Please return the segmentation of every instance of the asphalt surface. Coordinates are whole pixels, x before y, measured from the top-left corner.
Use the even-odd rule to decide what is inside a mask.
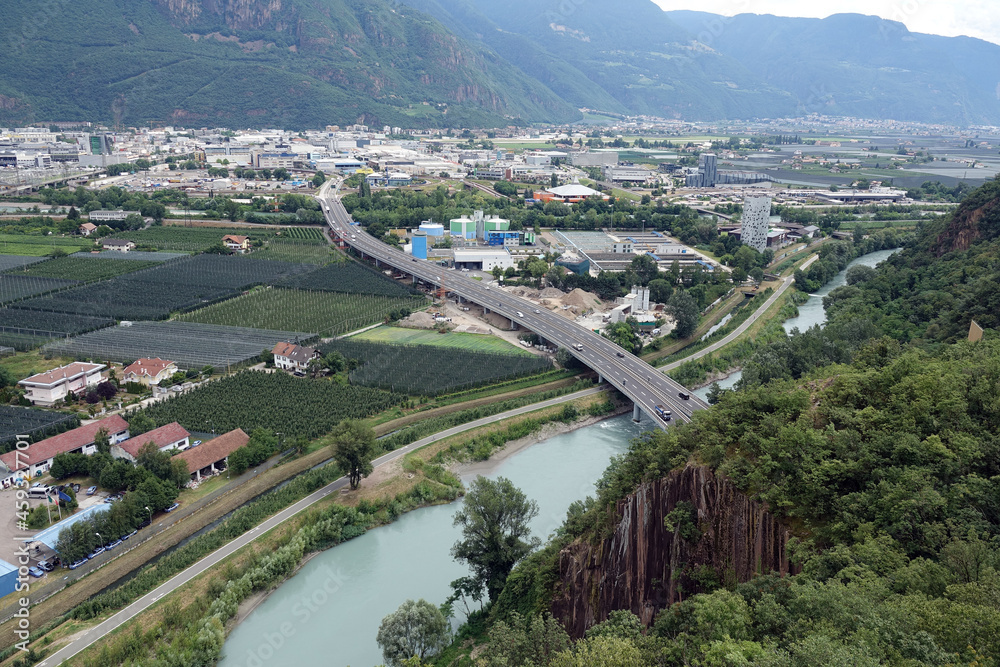
[[[509,319],[514,323],[566,349],[634,402],[649,416],[656,416],[656,406],[662,406],[673,413],[673,418],[685,422],[691,421],[692,412],[708,408],[707,403],[641,359],[627,352],[611,341],[547,309],[541,309],[531,302],[466,277],[461,273],[421,259],[415,258],[385,244],[364,232],[352,219],[337,197],[328,194],[330,185],[325,185],[317,195],[331,228],[344,242],[380,265],[384,263],[431,285],[439,286],[460,297],[474,302]],[[660,428],[666,428],[667,424],[657,419]]]
[[[177,589],[220,563],[240,549],[254,541],[258,537],[305,510],[317,502],[349,485],[347,477],[341,477],[285,509],[207,556],[101,623],[87,631],[66,646],[39,663],[39,667],[53,667],[71,658]],[[372,462],[375,467],[383,466],[419,448],[460,433],[509,418],[600,393],[605,389],[593,388],[526,406],[457,426],[426,437],[397,450],[387,453]]]

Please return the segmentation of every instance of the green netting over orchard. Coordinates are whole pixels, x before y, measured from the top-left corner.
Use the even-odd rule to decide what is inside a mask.
[[[356,262],[332,264],[308,273],[299,274],[282,281],[280,286],[307,290],[379,295],[394,297],[404,297],[417,292],[413,289],[395,282],[379,272]]]
[[[0,405],[0,451],[6,452],[12,450],[17,435],[28,435],[30,442],[35,442],[77,425],[79,421],[75,416],[61,413],[29,408]]]

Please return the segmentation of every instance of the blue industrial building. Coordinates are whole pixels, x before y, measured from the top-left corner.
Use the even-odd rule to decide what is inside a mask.
[[[18,567],[0,559],[0,598],[15,592],[18,581]]]
[[[412,255],[417,258],[422,259],[427,259],[428,255],[428,238],[425,232],[418,231],[413,234],[411,244],[412,242]]]
[[[520,245],[520,231],[497,230],[495,231],[485,231],[487,245],[493,246],[516,245]]]

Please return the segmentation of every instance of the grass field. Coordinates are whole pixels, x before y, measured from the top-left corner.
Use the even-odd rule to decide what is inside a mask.
[[[379,327],[351,337],[351,340],[363,340],[375,342],[414,345],[429,345],[443,347],[449,347],[477,351],[531,355],[528,351],[521,347],[513,345],[498,337],[486,335],[453,332],[444,334],[440,334],[435,331],[408,329],[397,327]]]
[[[90,240],[62,237],[49,237],[12,234],[0,234],[0,254],[6,254],[39,257],[50,254],[54,249],[60,249],[69,254],[81,250],[94,248],[94,244]]]
[[[247,294],[180,316],[178,320],[254,328],[309,332],[327,336],[342,334],[382,321],[393,310],[422,305],[425,301],[420,297],[393,297],[271,288],[255,290]]]

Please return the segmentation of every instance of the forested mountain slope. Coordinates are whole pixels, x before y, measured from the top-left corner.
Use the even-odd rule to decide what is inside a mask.
[[[430,17],[384,0],[357,3],[344,0],[172,0],[80,0],[48,4],[42,10],[33,3],[4,0],[0,2],[5,24],[0,40],[0,123],[17,124],[41,120],[92,120],[138,124],[153,121],[199,126],[317,128],[330,124],[360,123],[417,126],[505,125],[511,120],[573,120],[580,113],[545,87],[509,66],[492,52],[454,36]]]

